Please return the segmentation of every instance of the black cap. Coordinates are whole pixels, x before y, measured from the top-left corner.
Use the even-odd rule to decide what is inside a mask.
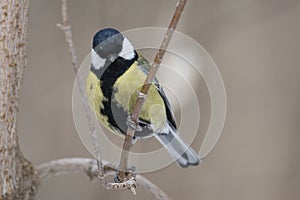
[[[121,52],[124,38],[122,34],[117,30],[112,28],[106,28],[99,31],[94,35],[93,40],[93,48],[97,53],[100,57],[105,58],[109,56],[111,54],[117,54]]]

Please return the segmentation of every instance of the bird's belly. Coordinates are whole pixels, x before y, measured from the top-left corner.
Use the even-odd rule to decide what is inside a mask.
[[[114,92],[112,102],[117,105],[117,107],[121,108],[128,114],[132,114],[132,112],[138,97],[137,93],[143,85],[147,75],[136,66],[133,66],[120,77],[116,82],[113,88]],[[166,122],[166,114],[164,102],[156,88],[154,84],[152,84],[149,89],[147,98],[142,108],[140,115],[140,121],[150,125],[146,128],[151,128],[151,132],[157,132],[162,129]]]

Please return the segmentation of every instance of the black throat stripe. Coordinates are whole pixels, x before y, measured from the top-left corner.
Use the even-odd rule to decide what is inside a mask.
[[[103,94],[107,101],[103,101],[104,108],[100,109],[100,113],[108,118],[108,122],[112,128],[116,128],[121,132],[125,134],[126,130],[124,132],[123,128],[119,127],[118,123],[115,121],[114,116],[112,110],[112,106],[113,86],[119,77],[127,71],[127,69],[139,58],[135,50],[135,56],[132,60],[127,60],[121,57],[116,58],[115,62],[109,63],[105,63],[105,66],[97,70],[92,65],[91,70],[101,81],[101,89],[103,93]]]

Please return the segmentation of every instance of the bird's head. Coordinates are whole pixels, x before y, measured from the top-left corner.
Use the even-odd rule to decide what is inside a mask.
[[[110,60],[112,63],[118,56],[122,57],[127,60],[132,59],[134,53],[134,49],[130,42],[117,30],[112,28],[106,28],[99,31],[94,35],[92,48],[97,54],[97,55],[103,59]]]

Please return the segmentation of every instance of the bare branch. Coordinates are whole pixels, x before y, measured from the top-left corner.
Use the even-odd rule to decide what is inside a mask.
[[[90,178],[94,178],[97,177],[98,173],[97,165],[96,160],[88,158],[67,158],[63,159],[55,160],[45,163],[44,163],[36,167],[37,170],[40,178],[43,181],[53,176],[56,176],[68,173],[78,173],[85,172]],[[113,167],[108,167],[110,163],[105,163],[104,173],[105,172],[106,173],[114,171]]]
[[[130,120],[134,123],[137,128],[138,126],[138,119],[143,105],[146,100],[148,91],[160,65],[164,56],[174,31],[177,25],[183,10],[187,1],[188,0],[180,0],[177,5],[174,14],[170,23],[167,31],[163,39],[160,47],[156,55],[153,63],[149,73],[140,92],[136,103],[134,107],[132,115]],[[128,126],[123,146],[122,154],[120,164],[120,171],[119,175],[121,180],[125,180],[127,175],[126,176],[126,171],[128,167],[128,157],[130,150],[132,142],[133,137],[135,133],[135,131],[133,127]]]
[[[98,174],[101,181],[105,186],[106,183],[103,177],[103,166],[101,160],[102,160],[100,152],[100,148],[98,143],[97,140],[97,135],[95,127],[95,125],[92,120],[93,115],[89,107],[85,91],[84,86],[81,75],[78,73],[79,65],[78,63],[74,45],[72,38],[71,26],[69,25],[68,21],[67,4],[67,0],[62,0],[62,4],[61,11],[62,12],[63,24],[57,24],[58,28],[59,26],[63,32],[64,32],[66,41],[68,45],[71,58],[72,62],[73,69],[75,73],[78,86],[81,98],[81,100],[83,104],[84,111],[88,121],[90,133],[93,139],[93,143],[95,150],[99,173]]]
[[[156,185],[147,179],[143,176],[139,175],[136,176],[137,180],[138,186],[140,186],[144,188],[145,190],[150,192],[156,199],[161,200],[172,200],[172,198],[170,197]]]
[[[77,61],[77,57],[75,51],[75,49],[72,38],[71,27],[69,24],[68,20],[67,7],[67,0],[62,0],[61,8],[63,23],[61,24],[57,24],[57,26],[63,30],[65,35],[65,38],[67,42],[69,49],[69,51],[71,58],[73,66],[73,68],[76,75],[79,68],[79,65]]]
[[[39,175],[42,181],[54,176],[71,173],[82,173],[82,172],[87,174],[89,178],[93,179],[98,177],[97,164],[94,159],[84,158],[64,158],[66,159],[61,159],[48,162],[40,165],[36,168]],[[151,194],[158,200],[171,200],[171,198],[157,186],[146,178],[140,175],[137,175],[136,178],[138,185],[143,188]],[[107,162],[103,160],[104,168],[104,175],[107,176],[115,173],[115,166],[113,166]],[[116,189],[115,187],[111,189]],[[113,187],[115,186],[110,186]],[[118,188],[121,189],[123,188]]]

